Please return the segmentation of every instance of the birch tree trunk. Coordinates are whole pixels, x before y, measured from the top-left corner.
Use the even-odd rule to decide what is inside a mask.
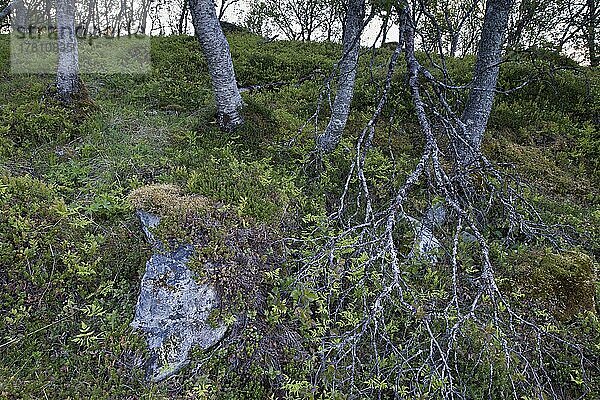
[[[14,20],[14,24],[13,28],[18,32],[24,35],[28,34],[28,17],[29,11],[26,6],[23,0],[15,0],[10,11],[14,11],[13,14]]]
[[[243,118],[241,114],[243,103],[237,84],[229,46],[216,15],[215,6],[212,0],[188,0],[197,37],[207,62],[214,92],[215,94],[219,124],[222,129],[230,130],[243,123]]]
[[[332,152],[338,145],[341,139],[349,114],[353,95],[359,55],[360,43],[360,38],[362,31],[365,12],[365,0],[349,0],[344,27],[343,40],[343,55],[339,65],[340,74],[338,88],[332,109],[332,113],[325,132],[317,137],[316,142],[317,150],[326,153]]]
[[[189,5],[187,1],[184,1],[178,23],[178,27],[177,27],[179,35],[183,35],[187,27],[188,16],[189,10]]]
[[[461,118],[461,122],[464,129],[462,140],[457,145],[459,162],[464,165],[468,165],[474,161],[479,151],[492,107],[499,71],[503,44],[513,0],[487,0],[486,9],[476,60],[473,83],[467,104]],[[445,223],[448,211],[445,203],[431,204],[424,218],[420,221],[411,221],[415,230],[415,243],[410,255],[417,255],[431,262],[436,262],[436,251],[441,247],[441,243],[435,235],[435,229]],[[405,27],[404,35],[407,66],[409,73],[409,83],[419,121],[424,132],[429,131],[429,135],[433,135],[430,123],[426,114],[423,101],[420,97],[418,79],[420,66],[415,55],[414,44],[414,26],[411,20]]]
[[[465,126],[463,139],[466,143],[461,142],[458,146],[460,160],[466,165],[471,162],[475,154],[480,150],[481,144],[493,103],[500,65],[504,40],[508,24],[509,15],[513,4],[513,0],[487,0],[486,9],[477,55],[472,86],[466,106],[461,118]]]
[[[77,40],[75,30],[75,4],[74,0],[57,0],[57,19],[58,41],[58,57],[57,82],[58,97],[65,102],[71,102],[74,95],[79,94],[80,86],[79,73],[78,50]]]
[[[146,35],[147,30],[147,26],[148,16],[150,8],[150,0],[143,0],[142,4],[142,8],[140,12],[140,26],[138,29],[138,33],[144,35]]]

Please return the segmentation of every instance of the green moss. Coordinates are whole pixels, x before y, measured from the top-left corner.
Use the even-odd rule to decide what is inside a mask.
[[[561,320],[569,320],[578,314],[588,311],[596,313],[596,293],[598,282],[596,266],[591,257],[581,252],[573,251],[558,254],[546,250],[531,252],[516,261],[519,274],[517,281],[524,282],[523,287],[524,293],[529,293],[542,302],[549,312]]]

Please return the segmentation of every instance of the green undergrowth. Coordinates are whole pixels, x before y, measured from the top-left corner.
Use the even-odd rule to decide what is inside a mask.
[[[341,46],[325,43],[270,42],[244,32],[228,35],[240,86],[284,83],[275,89],[253,91],[244,94],[246,124],[232,134],[218,131],[209,78],[197,41],[191,37],[152,38],[152,71],[146,75],[83,76],[92,103],[67,110],[47,97],[53,76],[9,74],[9,38],[0,36],[0,352],[0,398],[275,398],[345,398],[344,388],[331,382],[344,376],[345,370],[319,364],[319,338],[332,323],[323,306],[335,294],[296,284],[294,260],[308,255],[282,245],[274,249],[270,242],[285,237],[300,237],[316,244],[320,234],[334,234],[325,217],[337,208],[358,134],[374,109],[392,48],[378,50],[371,61],[371,52],[364,50],[350,122],[340,147],[330,156],[316,161],[313,155],[315,129],[323,129],[328,112],[326,99],[316,128],[313,120],[300,129],[316,108],[321,83],[336,61]],[[520,85],[525,77],[537,78],[518,92],[498,96],[485,145],[486,154],[527,183],[526,194],[547,222],[564,225],[578,245],[572,250],[549,249],[547,243],[527,241],[504,251],[499,239],[492,240],[494,262],[499,266],[502,284],[516,301],[524,297],[522,310],[545,310],[539,320],[550,321],[559,332],[571,331],[583,342],[597,343],[599,337],[597,263],[600,254],[599,139],[600,71],[577,67],[541,52],[533,62],[523,55],[514,55],[502,67],[500,86],[506,90]],[[162,233],[198,240],[199,256],[192,268],[233,300],[215,319],[225,320],[232,329],[226,345],[209,352],[196,351],[189,367],[162,384],[144,382],[144,339],[129,328],[145,263],[151,253],[133,211],[142,205],[162,214],[175,230]],[[392,101],[384,110],[365,168],[376,207],[385,203],[413,168],[423,144],[404,83],[404,66],[394,76]],[[373,286],[353,287],[356,292],[346,305],[357,305],[343,320],[334,321],[340,330],[357,322],[361,296],[379,284],[377,275],[360,269],[362,255],[340,254],[355,271],[355,277],[329,277],[348,287],[364,278]],[[437,301],[448,294],[448,265],[436,269],[414,264],[407,273],[420,286],[419,301]],[[564,363],[552,370],[557,380],[582,394],[574,361],[565,356]],[[473,59],[450,59],[447,66],[457,85],[469,82]],[[359,376],[385,399],[394,385]],[[473,327],[472,348],[485,349],[487,335]],[[425,335],[418,319],[398,320],[395,326],[415,326],[414,337]],[[397,233],[401,251],[410,249],[410,228]],[[222,266],[217,275],[202,275],[202,265],[209,261]],[[481,369],[471,375],[472,399],[483,395],[476,386]],[[428,200],[420,190],[410,207],[422,208]],[[506,377],[498,360],[498,397]],[[321,367],[326,384],[315,384],[314,373]],[[463,249],[465,266],[470,264],[469,249]],[[162,188],[154,200],[148,188]],[[459,93],[452,101],[460,101],[466,93]],[[597,378],[592,389],[600,393]],[[239,267],[253,265],[241,274]]]
[[[110,389],[117,396],[122,396],[129,385],[140,385],[143,375],[135,366],[141,363],[141,339],[130,335],[129,320],[123,317],[135,304],[136,278],[145,253],[143,242],[131,231],[137,227],[131,216],[99,226],[81,206],[65,203],[56,186],[25,175],[18,177],[3,176],[0,182],[0,284],[2,288],[0,329],[3,354],[0,372],[3,378],[0,384],[0,397],[10,399],[39,397],[49,393],[55,398],[104,397]]]

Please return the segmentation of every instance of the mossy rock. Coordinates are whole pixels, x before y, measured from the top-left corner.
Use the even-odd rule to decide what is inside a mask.
[[[596,296],[597,276],[596,265],[591,257],[578,251],[570,251],[559,254],[545,250],[528,253],[518,264],[518,269],[522,279],[524,293],[532,295],[534,299],[539,300],[555,318],[565,321],[572,319],[577,314],[588,311],[596,313]]]
[[[154,213],[160,217],[160,223],[151,233],[163,242],[179,243],[183,242],[194,245],[194,254],[187,264],[199,284],[207,284],[215,288],[220,301],[220,307],[213,309],[207,320],[215,325],[222,321],[227,325],[229,332],[216,349],[205,350],[202,356],[191,357],[191,362],[201,357],[212,360],[203,366],[207,374],[218,376],[218,381],[237,387],[248,384],[252,385],[272,367],[290,363],[290,354],[301,351],[301,338],[289,322],[270,323],[267,314],[278,296],[274,290],[272,281],[282,267],[282,251],[274,244],[275,230],[251,219],[240,216],[233,208],[203,196],[185,193],[175,185],[148,185],[134,190],[129,197],[133,207]],[[209,358],[206,351],[213,351]],[[229,365],[227,370],[222,365]]]
[[[265,226],[250,219],[242,217],[229,206],[216,202],[204,196],[185,194],[175,185],[149,185],[137,189],[130,194],[129,198],[135,208],[155,213],[162,219],[154,233],[162,242],[178,245],[186,243],[194,245],[195,255],[189,264],[190,269],[196,274],[199,282],[214,285],[224,303],[222,308],[229,308],[232,314],[254,307],[264,308],[263,275],[277,265],[277,252],[272,245],[272,231]]]
[[[137,209],[141,209],[161,215],[178,215],[183,216],[185,213],[205,209],[211,204],[208,199],[201,196],[185,196],[182,192],[180,188],[174,185],[162,184],[154,184],[141,187],[131,192],[128,197],[133,206]]]

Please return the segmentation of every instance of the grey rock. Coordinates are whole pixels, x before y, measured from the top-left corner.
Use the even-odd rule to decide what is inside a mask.
[[[430,207],[426,214],[425,221],[424,221],[430,228],[430,229],[436,226],[440,226],[446,221],[446,217],[447,211],[445,206],[442,202],[438,202]]]
[[[154,381],[159,381],[175,373],[188,363],[189,350],[194,346],[206,349],[212,346],[222,339],[226,331],[226,325],[212,326],[207,320],[212,310],[219,305],[219,299],[213,287],[205,284],[199,284],[195,281],[193,272],[186,266],[194,251],[192,245],[182,245],[171,251],[164,250],[164,245],[153,236],[151,230],[160,224],[160,217],[141,211],[137,211],[145,233],[149,241],[155,247],[155,252],[146,264],[146,270],[141,283],[141,289],[136,308],[134,319],[130,326],[145,332],[151,355],[147,368],[147,379]]]
[[[405,216],[412,225],[415,236],[413,246],[408,256],[409,258],[413,258],[433,264],[437,263],[437,254],[442,245],[433,233],[433,224],[428,221],[427,217],[420,221],[408,215]]]
[[[467,243],[471,244],[474,243],[478,241],[477,237],[470,233],[465,231],[464,231],[462,232],[461,233],[461,237],[464,242]]]
[[[412,224],[415,235],[414,243],[410,253],[409,254],[409,258],[414,258],[434,264],[438,261],[438,253],[442,247],[440,242],[435,236],[431,228],[425,224],[409,216],[408,219]]]
[[[160,221],[159,217],[150,213],[145,212],[139,209],[136,213],[138,216],[142,224],[142,229],[146,236],[149,242],[154,246],[160,246],[160,242],[156,240],[150,230],[155,228],[159,225]]]
[[[434,234],[434,230],[442,225],[446,221],[447,213],[445,205],[441,202],[431,206],[421,221],[415,219],[411,217],[408,218],[412,225],[415,233],[415,238],[412,250],[409,255],[410,258],[416,258],[433,264],[437,263],[439,254],[442,248],[442,244]]]

